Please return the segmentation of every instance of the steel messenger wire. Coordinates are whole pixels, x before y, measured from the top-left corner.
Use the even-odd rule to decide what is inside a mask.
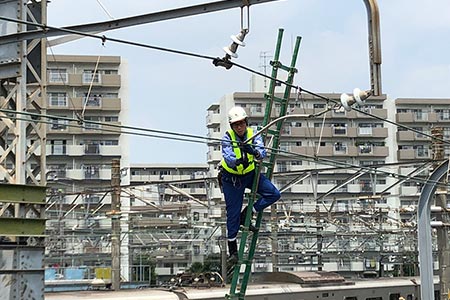
[[[26,112],[20,112],[4,109],[0,109],[0,112],[11,114],[21,114],[33,117],[42,117],[50,119],[58,119],[75,122],[82,122],[95,125],[100,125],[108,127],[114,127],[120,129],[125,129],[149,132],[161,134],[188,137],[193,138],[191,139],[177,137],[177,138],[151,134],[128,131],[99,128],[88,128],[91,130],[97,130],[106,132],[119,133],[141,136],[148,137],[182,141],[198,143],[217,144],[217,145],[221,143],[222,139],[212,138],[188,134],[166,131],[131,126],[112,124],[88,120],[80,121],[79,119]],[[313,162],[322,162],[329,165],[338,166],[342,168],[347,168],[361,170],[365,170],[372,174],[382,174],[396,178],[409,180],[422,183],[426,183],[426,180],[421,178],[411,177],[398,173],[379,170],[378,166],[374,168],[366,166],[359,166],[337,160],[322,158],[315,156],[290,152],[279,149],[267,148],[271,152],[275,151],[276,153],[281,154],[288,155],[288,157],[306,160]],[[16,117],[12,118],[19,120],[50,124],[55,124],[51,121],[48,121]],[[265,130],[280,120],[278,119],[273,121],[266,126],[264,130],[260,130],[257,134],[261,134]],[[64,124],[65,126],[79,128],[86,128],[81,124]],[[436,183],[443,186],[447,186],[447,185],[438,182]],[[205,141],[194,140],[194,138],[203,140]],[[280,118],[284,120],[287,116]]]
[[[103,44],[108,41],[146,48],[160,51],[173,53],[188,56],[205,59],[213,61],[218,58],[210,56],[186,51],[184,51],[162,47],[126,40],[108,37],[104,35],[98,35],[76,31],[64,28],[51,26],[43,24],[30,22],[6,17],[0,16],[0,20],[24,24],[33,26],[40,27],[45,31],[45,29],[53,29],[77,35],[99,39],[101,40]],[[243,65],[230,61],[228,62],[233,65],[249,72],[275,81],[281,83],[294,89],[299,93],[304,92],[318,98],[335,104],[337,109],[343,106],[339,102],[322,95],[313,92],[298,86],[290,84],[284,81],[270,76],[252,69]],[[450,145],[450,142],[445,140],[434,137],[430,134],[424,133],[411,127],[392,121],[388,120],[352,107],[356,111],[371,117],[414,132],[433,139]]]

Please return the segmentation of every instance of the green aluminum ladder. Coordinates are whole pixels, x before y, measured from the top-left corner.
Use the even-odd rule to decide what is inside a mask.
[[[271,61],[272,70],[270,83],[268,92],[264,97],[266,101],[265,113],[262,126],[263,128],[273,120],[286,115],[294,76],[297,71],[295,67],[301,39],[302,38],[297,36],[290,67],[284,66],[279,61],[281,44],[284,30],[279,28],[277,43],[273,61]],[[250,233],[249,228],[252,216],[251,209],[248,208],[244,226],[242,230],[238,255],[239,257],[238,263],[234,266],[233,275],[231,282],[230,292],[224,297],[227,299],[245,299],[245,295],[251,272],[251,268],[257,244],[262,218],[262,212],[258,212],[255,227],[259,230]],[[262,168],[266,168],[266,177],[272,180],[273,171],[280,142],[280,134],[282,126],[282,121],[276,123],[276,128],[268,130],[262,133],[264,141],[271,140],[271,142],[268,160],[256,164],[255,170],[255,174],[259,175]],[[276,80],[279,70],[287,71],[287,76],[284,93],[282,97],[275,97],[275,88],[278,80]],[[251,191],[248,197],[248,207],[252,208],[257,196],[257,188],[259,181],[259,176],[255,176]],[[273,113],[274,102],[279,104],[279,112],[276,108],[274,113]],[[243,274],[240,274],[241,265],[245,265],[245,270]],[[248,244],[248,252],[244,253]]]

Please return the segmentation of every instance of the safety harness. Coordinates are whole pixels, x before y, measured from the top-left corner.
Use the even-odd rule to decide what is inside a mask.
[[[238,165],[233,168],[228,166],[223,158],[221,162],[221,166],[228,172],[232,174],[240,175],[244,175],[254,170],[255,168],[254,160],[254,156],[250,154],[244,152],[240,149],[236,134],[231,128],[225,133],[230,137],[233,150],[237,159],[243,158],[248,164],[243,165],[243,164]],[[246,139],[250,139],[253,135],[253,128],[247,128]],[[247,160],[242,156],[246,155]]]

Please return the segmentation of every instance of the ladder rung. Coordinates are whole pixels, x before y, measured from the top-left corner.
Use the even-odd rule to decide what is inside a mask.
[[[263,161],[262,165],[265,167],[270,167],[274,164],[270,163],[270,161]]]
[[[280,97],[273,96],[273,101],[280,103],[287,103],[287,99],[283,98],[278,98]]]
[[[282,65],[283,66],[280,66],[281,69],[286,71],[288,72],[292,72],[296,73],[299,71],[295,68],[294,68]]]
[[[272,101],[280,103],[284,104],[287,104],[288,100],[287,98],[282,98],[274,96],[268,95],[270,94],[265,94],[264,96],[265,100],[274,100]]]
[[[270,64],[275,68],[279,68],[285,71],[289,72],[293,72],[297,73],[299,71],[295,68],[283,65],[280,61],[271,61]]]
[[[267,133],[273,135],[278,135],[279,133],[279,131],[271,129],[269,129],[268,128]]]

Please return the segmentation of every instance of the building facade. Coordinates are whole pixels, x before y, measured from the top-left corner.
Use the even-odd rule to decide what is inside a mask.
[[[48,119],[46,154],[47,154],[47,184],[52,188],[49,195],[48,218],[47,226],[48,230],[46,264],[58,267],[57,273],[64,277],[64,267],[86,266],[90,273],[90,267],[99,266],[109,266],[111,259],[111,221],[104,216],[111,208],[111,164],[113,159],[120,159],[122,168],[129,166],[127,137],[121,133],[120,125],[126,122],[128,106],[127,81],[127,63],[117,56],[48,55],[47,113]],[[122,266],[128,267],[127,248],[122,248]],[[121,179],[122,184],[129,184],[129,173],[124,173]]]
[[[327,109],[339,102],[340,94],[323,94],[330,102],[307,95],[291,94],[288,113],[294,115],[302,114],[308,117],[287,118],[283,123],[279,149],[267,149],[279,151],[274,171],[273,181],[282,192],[282,199],[274,206],[276,218],[271,217],[269,208],[265,220],[271,220],[261,229],[260,240],[253,269],[265,271],[277,270],[286,271],[323,270],[367,276],[381,275],[385,272],[402,274],[405,264],[418,265],[409,258],[417,254],[414,220],[403,215],[409,207],[409,217],[413,217],[421,186],[414,180],[407,180],[401,183],[398,174],[404,174],[418,168],[414,160],[420,157],[431,159],[430,154],[425,150],[431,141],[417,135],[421,143],[411,140],[404,140],[403,134],[412,135],[382,120],[393,119],[408,126],[418,126],[410,110],[403,111],[408,104],[406,100],[398,99],[393,103],[387,100],[385,95],[369,98],[363,107],[355,107],[359,110]],[[207,109],[207,125],[210,142],[207,154],[211,177],[215,176],[221,157],[220,146],[217,142],[229,128],[227,121],[227,112],[234,104],[243,107],[248,114],[249,125],[256,129],[261,126],[266,104],[263,92],[254,91],[249,93],[238,92],[225,96]],[[416,190],[413,198],[404,193],[403,189],[411,185]],[[432,123],[423,121],[423,127],[416,129],[426,131]],[[220,197],[220,191],[217,187],[212,194],[212,199]],[[414,153],[406,158],[404,151],[411,148]],[[446,115],[441,106],[435,115]],[[407,113],[410,118],[410,123],[404,121]],[[397,117],[394,111],[392,106],[397,107]],[[277,243],[272,243],[275,236]]]
[[[160,280],[168,279],[190,268],[194,262],[203,263],[207,257],[217,253],[219,245],[215,233],[217,229],[216,219],[220,216],[220,212],[210,200],[208,190],[214,178],[208,178],[208,164],[151,164],[145,165],[131,165],[131,184],[129,191],[132,196],[130,200],[131,210],[129,214],[129,246],[133,264],[138,269],[143,267],[142,258],[146,259],[150,258],[155,265],[155,271]]]

